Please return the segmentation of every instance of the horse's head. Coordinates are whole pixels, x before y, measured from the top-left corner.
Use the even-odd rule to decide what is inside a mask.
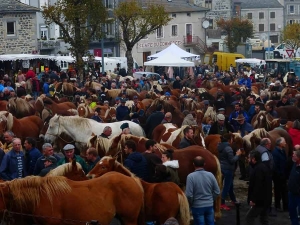
[[[232,150],[237,150],[243,148],[244,144],[244,140],[243,139],[239,133],[230,133],[231,135],[231,137],[233,141],[231,147],[234,149]],[[244,149],[243,152],[244,153],[245,153]]]
[[[87,178],[80,164],[75,161],[77,160],[73,159],[71,163],[71,168],[68,172],[67,170],[64,176],[69,179],[71,180],[78,181],[82,181],[87,180]]]
[[[78,113],[78,116],[81,117],[87,117],[88,115],[87,116],[88,112],[87,114],[87,108],[84,104],[80,104],[77,109]]]
[[[54,143],[54,142],[57,138],[64,130],[64,129],[61,125],[60,120],[60,116],[56,115],[55,115],[50,119],[48,128],[45,134],[45,142]]]
[[[197,126],[191,126],[192,130],[193,128],[194,136],[194,140],[195,144],[200,146],[205,147],[204,136],[204,134],[201,127]]]
[[[89,178],[94,178],[99,177],[106,173],[114,170],[115,164],[116,159],[110,156],[106,156],[102,158],[95,166],[86,176]]]
[[[6,107],[7,111],[13,114],[14,115],[16,115],[17,111],[17,104],[16,99],[18,98],[14,97],[9,99],[7,104]]]
[[[2,136],[3,135],[5,131],[10,130],[12,129],[13,123],[13,118],[12,114],[6,111],[2,111],[1,113],[0,111],[0,136]]]

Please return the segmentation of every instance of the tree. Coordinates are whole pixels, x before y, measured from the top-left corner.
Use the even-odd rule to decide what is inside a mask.
[[[253,25],[251,21],[247,19],[243,19],[235,17],[228,20],[226,20],[222,18],[217,21],[217,25],[223,30],[226,32],[227,36],[225,40],[225,42],[228,48],[229,52],[233,53],[234,52],[236,51],[237,46],[241,43],[242,39],[245,39],[253,36]]]
[[[69,49],[71,53],[76,59],[76,66],[81,80],[83,80],[83,73],[84,63],[82,57],[85,56],[88,50],[90,42],[92,38],[101,39],[101,24],[104,24],[107,20],[108,14],[106,9],[102,2],[98,0],[57,0],[57,2],[52,5],[47,5],[42,8],[42,14],[47,24],[49,25],[53,23],[57,24],[62,32],[63,36],[63,40],[70,45]]]
[[[143,6],[135,0],[130,0],[128,1],[120,2],[118,6],[114,11],[115,18],[119,21],[120,28],[122,33],[121,38],[125,45],[126,49],[126,53],[128,69],[128,74],[132,76],[133,63],[132,50],[136,43],[140,42],[139,41],[155,31],[159,28],[167,24],[171,19],[168,14],[165,10],[164,6],[157,4],[150,4],[144,3],[144,6]]]
[[[300,47],[300,24],[298,23],[292,23],[294,24],[289,24],[286,26],[285,27],[282,32],[282,42],[283,40],[286,44],[287,45],[293,49],[298,49],[296,48]]]

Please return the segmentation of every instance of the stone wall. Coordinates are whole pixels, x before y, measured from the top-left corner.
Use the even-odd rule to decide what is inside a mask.
[[[36,32],[37,30],[36,13],[16,13],[12,14],[0,14],[0,54],[32,54],[33,51],[37,50],[37,36]],[[15,35],[9,36],[7,34],[7,22],[13,22],[14,20],[16,25],[15,28]]]

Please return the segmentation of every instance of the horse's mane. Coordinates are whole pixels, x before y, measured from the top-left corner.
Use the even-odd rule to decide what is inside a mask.
[[[15,179],[12,181],[6,182],[9,188],[13,198],[13,201],[21,207],[24,207],[31,203],[34,209],[39,203],[42,195],[49,199],[51,205],[53,205],[53,197],[69,193],[71,192],[71,188],[67,182],[67,179],[64,177],[46,177],[31,176],[21,179]]]
[[[21,111],[25,112],[23,111],[29,112],[31,110],[31,106],[30,105],[25,99],[20,98],[16,97],[18,98],[11,98],[8,100],[8,104],[10,104],[10,106],[14,107],[16,111]]]
[[[81,130],[86,130],[90,129],[90,125],[89,121],[91,121],[90,119],[84,118],[77,116],[60,116],[56,114],[56,115],[52,116],[54,117],[50,120],[50,122],[57,119],[59,120],[59,123],[63,123],[67,125],[69,125],[71,124],[78,128],[83,129]]]
[[[71,171],[72,171],[72,162],[68,162],[70,163],[66,163],[59,166],[49,172],[46,176],[46,177],[51,176],[64,176]],[[76,163],[77,170],[82,170],[82,166],[77,162]]]
[[[110,148],[111,144],[112,144],[115,137],[118,137],[116,136],[115,136],[110,139],[109,139],[99,136],[98,138],[97,136],[96,143],[95,147],[97,151],[98,152],[99,152],[98,148],[98,144],[103,150],[103,147],[106,153],[107,153]],[[92,147],[91,139],[95,137],[93,136],[91,136],[88,141],[87,144],[88,142],[88,147]]]
[[[43,107],[44,105],[43,99],[45,96],[43,93],[41,96],[37,97],[36,101],[35,102],[35,103],[40,102],[42,105]],[[42,96],[43,94],[43,97]]]
[[[126,94],[127,96],[131,96],[138,95],[138,92],[136,90],[132,89],[126,89]]]
[[[67,111],[71,113],[71,115],[75,115],[73,116],[78,115],[78,111],[75,109],[68,109]]]
[[[1,111],[0,113],[0,117],[2,120],[7,122],[7,130],[11,130],[13,126],[13,121],[14,119],[12,114],[8,112],[6,111]],[[8,113],[8,115],[6,118],[5,114],[6,114]]]
[[[116,110],[116,107],[109,107],[106,111],[104,117],[105,118],[107,118],[108,115],[111,110],[114,109]]]
[[[134,104],[134,101],[130,100],[127,100],[125,104],[125,106],[127,106],[130,110]]]
[[[210,116],[213,121],[216,121],[216,113],[213,107],[209,106],[206,111],[203,117],[207,117]]]
[[[78,113],[79,112],[79,108],[81,107],[85,109],[85,112],[84,117],[88,117],[88,113],[91,112],[90,108],[87,104],[86,106],[86,103],[80,103],[77,108]]]
[[[255,135],[257,137],[261,139],[261,138],[268,137],[268,132],[263,128],[258,128],[252,131],[252,132],[248,134],[243,137],[244,142],[248,148],[251,148],[251,143],[250,139]]]

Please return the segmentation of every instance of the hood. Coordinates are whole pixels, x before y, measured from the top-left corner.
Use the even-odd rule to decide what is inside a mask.
[[[218,153],[219,151],[220,153],[224,150],[226,146],[229,146],[229,143],[227,142],[223,142],[219,143],[217,149],[218,149]]]
[[[299,137],[300,133],[300,130],[292,128],[291,127],[288,131],[288,132],[293,138],[298,137]]]
[[[143,158],[141,157],[143,157],[141,153],[137,152],[132,152],[129,156],[130,160],[132,160],[136,162],[141,162]]]
[[[188,114],[185,118],[189,120],[194,120],[193,116],[191,115],[193,114]]]
[[[167,166],[175,169],[179,168],[179,165],[178,160],[173,160],[171,161],[167,161],[162,164],[165,166]]]

